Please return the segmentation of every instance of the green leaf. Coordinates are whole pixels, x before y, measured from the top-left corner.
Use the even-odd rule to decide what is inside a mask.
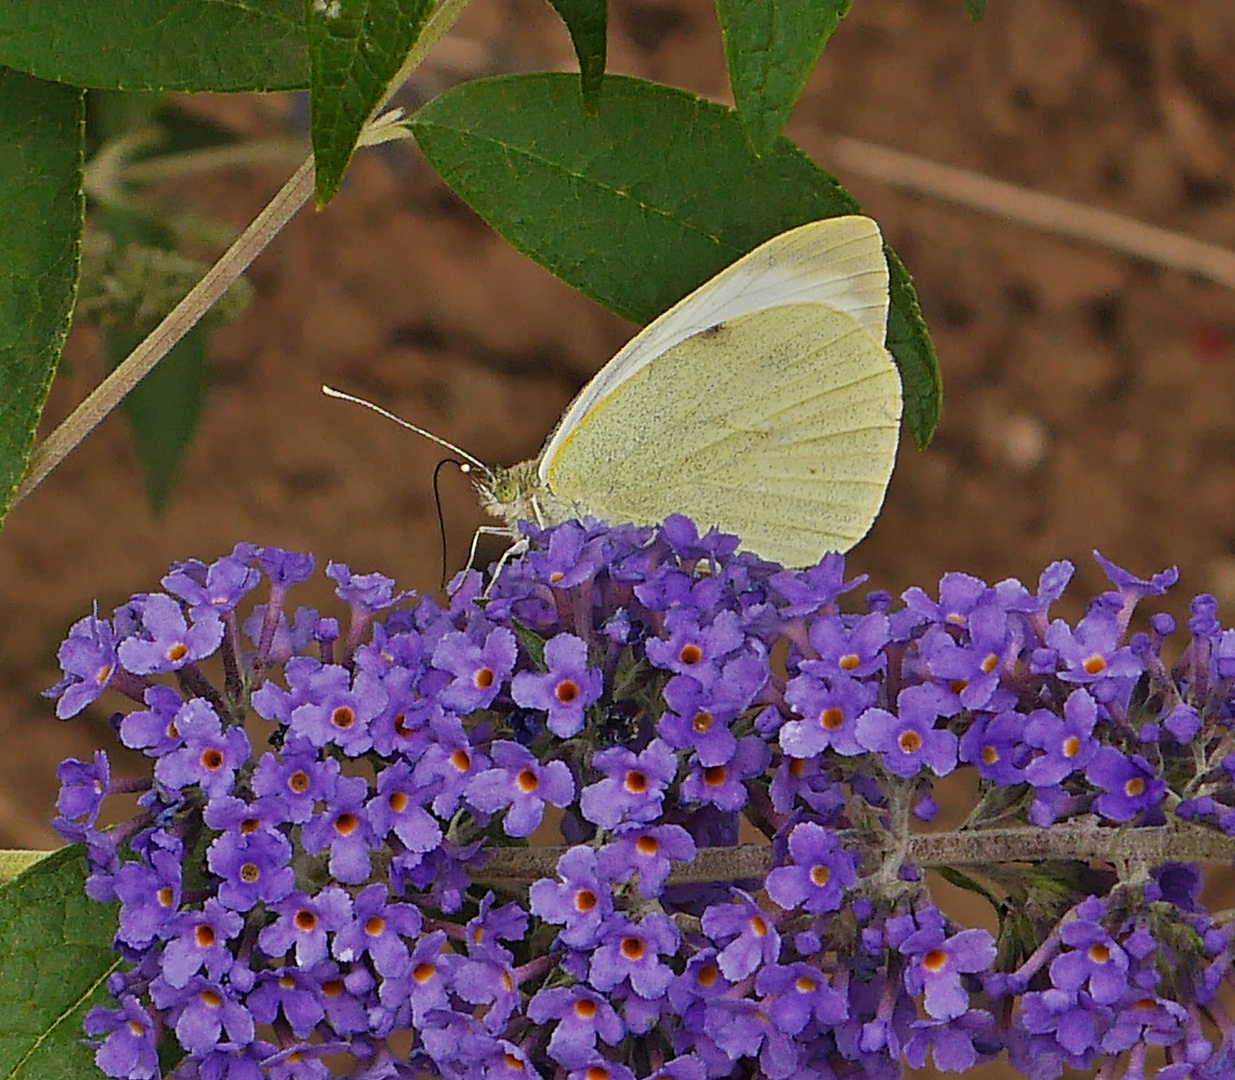
[[[84,131],[83,91],[0,68],[0,235],[0,523],[7,512],[30,455],[36,431],[67,332],[75,294],[84,212],[81,190]]]
[[[209,329],[199,323],[187,333],[123,400],[122,408],[131,426],[135,445],[146,475],[147,498],[153,515],[161,514],[193,442],[202,412],[208,381],[208,351]],[[139,333],[105,334],[105,348],[110,365],[115,368],[144,337]]]
[[[936,352],[920,308],[911,277],[896,253],[885,243],[890,278],[890,302],[886,345],[896,361],[902,377],[905,422],[918,448],[923,450],[932,441],[940,419],[943,399],[943,385]]]
[[[607,34],[607,0],[549,0],[569,30],[579,64],[583,103],[589,115],[596,116],[606,62]]]
[[[311,133],[316,165],[316,200],[321,207],[336,193],[364,125],[413,46],[432,7],[432,0],[304,0],[311,67],[312,110]]]
[[[760,157],[746,143],[736,112],[667,86],[608,75],[597,118],[588,117],[580,107],[579,82],[570,74],[541,73],[471,81],[444,93],[417,112],[408,123],[421,148],[447,183],[514,246],[590,297],[628,318],[644,324],[763,240],[804,222],[859,211],[855,199],[789,141],[780,138]],[[919,447],[928,443],[939,417],[939,373],[909,276],[897,260],[891,258],[892,308],[888,346],[898,364],[905,388],[907,425]]]
[[[300,0],[105,0],[33,0],[0,4],[0,63],[43,78],[91,88],[126,90],[258,91],[298,88],[308,85],[308,61]]]
[[[83,845],[75,845],[56,852],[0,888],[0,1075],[9,1080],[93,1080],[101,1075],[93,1062],[93,1051],[83,1043],[82,1019],[91,1006],[110,1002],[104,980],[121,962],[110,946],[117,926],[117,905],[92,902],[83,891],[86,874]]]
[[[732,91],[744,131],[752,147],[760,154],[770,150],[789,116],[828,39],[851,6],[851,0],[716,0]]]
[[[987,0],[964,0],[965,9],[968,16],[972,23],[976,24],[981,21],[985,13]]]

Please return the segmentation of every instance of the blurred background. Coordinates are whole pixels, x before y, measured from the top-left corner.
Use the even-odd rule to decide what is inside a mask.
[[[1227,0],[991,0],[984,23],[971,26],[959,0],[854,0],[785,132],[848,187],[910,268],[936,343],[945,383],[944,420],[929,451],[903,445],[884,512],[849,564],[895,595],[914,583],[931,590],[946,570],[1034,582],[1045,564],[1067,557],[1079,572],[1061,612],[1075,618],[1104,582],[1088,554],[1095,548],[1142,577],[1178,563],[1182,582],[1164,606],[1183,617],[1190,594],[1214,591],[1229,622],[1235,599],[1235,300],[1228,289],[1187,274],[906,191],[836,164],[830,139],[841,134],[1096,206],[1235,250],[1235,7]],[[160,516],[150,513],[142,470],[123,416],[113,415],[11,516],[0,538],[0,842],[0,846],[51,846],[56,763],[112,744],[107,700],[61,725],[39,692],[56,681],[55,649],[69,626],[97,601],[100,614],[157,583],[172,559],[219,557],[240,539],[301,549],[432,592],[440,581],[439,529],[430,486],[440,449],[361,409],[322,397],[322,382],[368,397],[490,462],[508,464],[535,455],[565,404],[636,329],[585,300],[507,246],[438,181],[410,142],[361,152],[340,195],[324,212],[304,211],[253,266],[248,313],[211,336],[202,426]],[[150,199],[242,229],[294,169],[308,114],[302,95],[177,97],[177,109],[249,139],[279,141],[269,163],[168,179],[149,186]],[[567,33],[543,0],[478,0],[399,100],[409,108],[465,77],[574,65]],[[727,101],[727,82],[715,12],[708,0],[611,0],[609,67]],[[47,415],[58,422],[107,370],[98,331],[74,328]],[[450,572],[461,567],[480,516],[467,479],[445,469],[441,486]],[[298,601],[332,607],[328,588],[304,586]],[[116,768],[144,773],[140,758]]]

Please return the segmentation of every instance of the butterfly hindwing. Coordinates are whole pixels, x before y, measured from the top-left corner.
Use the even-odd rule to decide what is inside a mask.
[[[867,532],[882,503],[897,448],[901,402],[899,377],[888,353],[855,318],[820,302],[766,307],[730,319],[680,342],[620,382],[620,391],[601,397],[540,464],[553,493],[604,520],[651,523],[676,511],[740,536],[744,546],[785,565],[813,564],[827,550],[846,550]]]

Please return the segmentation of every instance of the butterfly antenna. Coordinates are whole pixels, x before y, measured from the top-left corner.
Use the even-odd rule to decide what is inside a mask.
[[[443,459],[435,466],[433,474],[432,487],[439,524],[439,533],[441,541],[441,572],[440,587],[445,587],[447,580],[447,538],[440,492],[438,482],[441,468],[447,465],[453,465],[466,472],[465,465],[453,459]]]
[[[323,384],[322,391],[327,396],[351,402],[365,407],[411,431],[431,440],[444,448],[464,458],[469,465],[488,473],[490,469],[485,464],[464,450],[424,429],[401,418],[381,407],[369,401],[335,389]],[[454,462],[465,472],[470,472],[469,468],[460,463]]]

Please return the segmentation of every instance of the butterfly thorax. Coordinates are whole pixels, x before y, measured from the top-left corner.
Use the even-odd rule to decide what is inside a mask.
[[[540,478],[538,461],[528,460],[508,468],[496,467],[473,479],[483,509],[512,527],[520,520],[529,520],[544,526],[557,524],[579,516],[579,511],[571,502],[558,498]]]

